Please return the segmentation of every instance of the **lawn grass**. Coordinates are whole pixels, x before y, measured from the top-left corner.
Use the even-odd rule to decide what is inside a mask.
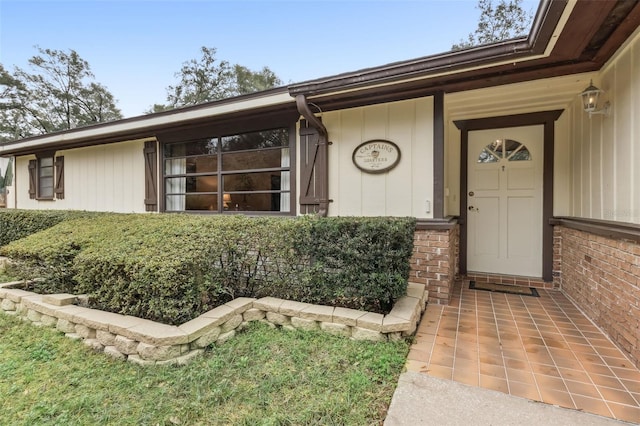
[[[207,352],[204,356],[185,367],[143,367],[111,359],[103,354],[93,353],[80,342],[71,340],[53,330],[37,327],[5,314],[0,316],[0,424],[22,425],[47,424],[83,425],[87,424],[150,425],[194,424],[287,425],[323,424],[356,425],[381,424],[408,352],[408,342],[379,343],[355,341],[322,333],[273,329],[262,323],[255,323],[226,343]]]

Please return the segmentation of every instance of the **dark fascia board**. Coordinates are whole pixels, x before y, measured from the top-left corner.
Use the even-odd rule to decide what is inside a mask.
[[[541,2],[528,38],[517,39],[455,52],[450,52],[358,71],[292,85],[289,90],[292,96],[303,94],[309,97],[325,111],[347,106],[354,106],[390,100],[399,100],[431,95],[439,90],[448,93],[598,70],[640,25],[640,0],[577,1],[549,56],[540,56],[546,49],[567,4],[567,0],[548,0]]]
[[[385,83],[433,74],[444,70],[453,71],[510,59],[516,59],[527,56],[540,54],[545,50],[567,4],[567,0],[543,0],[540,4],[529,36],[481,46],[423,57],[407,61],[396,62],[379,67],[375,67],[310,81],[300,83],[289,86],[289,91],[292,96],[303,94],[307,96],[315,96],[338,90],[354,89],[368,85]]]
[[[438,92],[451,93],[567,75],[597,71],[635,31],[640,25],[640,0],[620,0],[616,1],[580,1],[575,7],[550,56],[540,56],[520,62],[504,61],[500,63],[460,70],[456,72],[405,80],[399,80],[391,84],[378,84],[374,83],[352,90],[337,90],[312,97],[313,102],[326,112],[332,110],[431,96]]]
[[[18,149],[9,149],[2,151],[2,155],[12,155],[16,156],[33,154],[45,150],[63,150],[143,139],[160,139],[164,141],[170,140],[165,136],[182,133],[184,137],[193,139],[210,136],[228,135],[235,132],[261,130],[268,128],[281,127],[295,122],[299,116],[293,102],[290,106],[284,107],[280,106],[277,110],[263,108],[252,110],[248,113],[232,114],[226,114],[222,116],[196,120],[187,120],[167,126],[155,126],[135,131],[117,132],[112,132],[107,135],[98,135],[75,140],[62,139],[58,141],[37,146],[30,146]],[[260,127],[256,127],[256,123],[260,123]]]
[[[183,120],[163,125],[144,125],[144,121],[150,121],[159,117],[167,117],[177,114],[188,113],[201,110],[269,96],[288,93],[286,87],[283,87],[187,107],[88,126],[81,127],[74,129],[35,136],[2,144],[1,156],[32,154],[39,151],[53,149],[58,150],[75,148],[119,142],[136,139],[153,138],[158,134],[183,130],[194,126],[213,125],[218,124],[224,127],[223,131],[231,131],[235,128],[239,129],[250,120],[259,119],[262,123],[266,120],[272,120],[279,125],[285,121],[295,121],[299,115],[293,99],[288,103],[227,112],[222,114]],[[114,127],[130,123],[141,123],[139,127],[133,130],[106,132],[100,134],[79,139],[73,138],[77,133]],[[40,147],[37,141],[51,138],[58,139],[54,142],[43,143]],[[24,145],[26,142],[30,146],[12,148],[12,146]]]

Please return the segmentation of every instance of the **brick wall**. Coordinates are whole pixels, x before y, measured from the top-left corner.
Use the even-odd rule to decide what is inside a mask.
[[[554,252],[557,247],[561,262],[553,268],[559,267],[562,291],[576,302],[579,307],[595,322],[608,333],[614,342],[629,355],[638,367],[640,367],[640,244],[634,242],[603,237],[586,232],[556,225],[554,241]]]
[[[458,273],[459,226],[455,225],[452,229],[446,230],[417,229],[414,235],[414,250],[411,262],[410,281],[425,284],[429,292],[429,303],[448,305],[450,300],[455,279]]]
[[[555,226],[553,236],[553,266],[552,268],[553,286],[556,289],[560,289],[562,281],[562,232],[560,226]]]

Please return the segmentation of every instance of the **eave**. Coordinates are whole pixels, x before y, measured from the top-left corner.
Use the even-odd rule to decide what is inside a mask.
[[[232,132],[239,128],[243,129],[256,125],[269,127],[294,122],[298,116],[294,100],[289,95],[286,88],[278,88],[253,94],[157,113],[89,126],[27,138],[0,145],[0,156],[32,154],[43,150],[59,150],[104,144],[144,138],[153,138],[202,127],[217,126],[219,132]]]
[[[171,140],[204,131],[227,132],[256,129],[262,126],[277,126],[295,121],[299,116],[294,98],[300,94],[325,111],[421,97],[442,93],[451,93],[599,70],[640,25],[640,0],[595,1],[585,0],[542,0],[529,36],[455,52],[449,52],[328,77],[252,94],[170,111],[137,117],[24,139],[0,145],[0,156],[31,154],[43,150],[58,150],[145,138]]]
[[[490,45],[400,62],[288,86],[292,96],[304,95],[324,111],[432,95],[438,92],[449,93],[599,70],[640,24],[640,2],[636,0],[600,1],[551,0],[541,2],[529,38],[516,39]]]

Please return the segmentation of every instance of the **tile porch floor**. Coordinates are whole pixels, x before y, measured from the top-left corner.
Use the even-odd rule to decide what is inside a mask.
[[[468,281],[457,282],[450,306],[429,305],[418,328],[415,341],[408,356],[407,369],[438,377],[498,391],[521,397],[635,423],[640,423],[640,372],[606,336],[567,298],[559,291],[538,289],[540,297],[523,296],[468,289]]]

